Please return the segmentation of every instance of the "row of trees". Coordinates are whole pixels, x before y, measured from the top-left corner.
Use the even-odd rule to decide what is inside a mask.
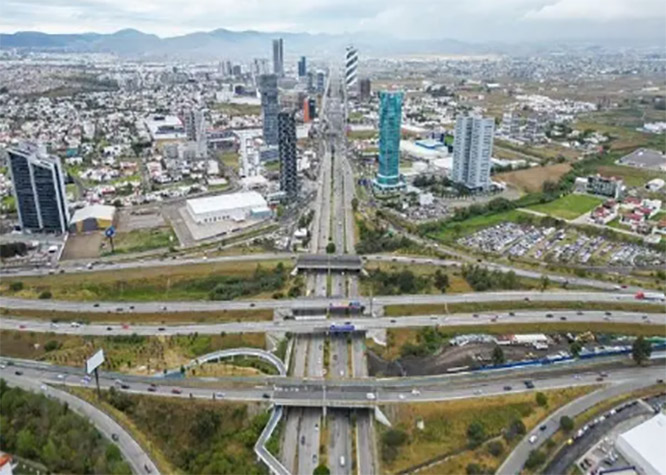
[[[36,394],[17,388],[9,388],[4,380],[0,380],[0,450],[43,464],[52,473],[97,474],[131,474],[131,469],[123,459],[117,446],[107,441],[92,424],[69,409],[68,404],[62,404],[41,394]]]
[[[209,292],[209,298],[212,300],[231,300],[238,297],[252,295],[263,292],[272,291],[280,291],[285,285],[288,278],[288,274],[285,267],[282,263],[278,263],[273,269],[267,269],[258,265],[251,278],[242,277],[227,275],[213,277],[214,286]]]
[[[385,227],[378,224],[374,226],[369,226],[363,221],[359,221],[359,241],[356,245],[356,252],[359,254],[369,254],[385,252],[391,252],[400,249],[406,249],[414,246],[414,242],[407,238],[391,234]]]
[[[484,267],[475,265],[463,265],[462,270],[462,276],[475,291],[481,291],[501,289],[504,290],[518,289],[520,286],[520,282],[514,271],[502,272],[498,270],[490,270]]]
[[[419,293],[425,290],[434,283],[443,293],[449,285],[448,276],[440,271],[433,276],[425,275],[418,275],[407,269],[396,271],[384,271],[380,269],[369,269],[367,279],[371,282],[374,294],[381,295],[395,295]]]

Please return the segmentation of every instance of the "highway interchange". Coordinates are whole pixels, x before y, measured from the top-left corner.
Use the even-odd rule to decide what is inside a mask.
[[[360,297],[358,274],[338,272],[306,272],[306,296],[283,300],[128,302],[76,302],[0,297],[0,307],[6,312],[0,320],[0,329],[80,335],[158,335],[240,333],[255,332],[294,334],[289,365],[256,349],[228,350],[200,358],[206,361],[242,352],[267,359],[278,368],[280,375],[257,378],[196,378],[180,379],[100,373],[101,388],[115,387],[131,393],[174,397],[265,402],[276,408],[269,424],[255,450],[275,474],[312,473],[324,455],[320,450],[323,430],[328,432],[325,456],[332,474],[351,474],[354,464],[359,475],[378,474],[372,412],[377,405],[412,402],[432,402],[530,391],[524,380],[533,380],[539,390],[603,383],[605,387],[569,410],[582,410],[594,401],[651,384],[663,376],[663,363],[644,368],[628,367],[622,359],[614,359],[602,382],[595,364],[572,363],[543,368],[470,374],[378,379],[369,377],[365,352],[366,331],[431,326],[490,325],[504,323],[581,322],[630,323],[665,327],[666,312],[527,310],[469,313],[448,313],[446,304],[540,301],[545,307],[554,302],[642,303],[655,305],[654,301],[635,300],[636,287],[618,288],[617,284],[590,279],[548,274],[552,282],[596,289],[592,291],[508,292]],[[310,253],[325,254],[329,243],[335,244],[335,254],[354,254],[354,220],[353,216],[354,176],[347,156],[344,135],[344,104],[338,71],[332,71],[324,98],[318,194],[311,206],[314,212]],[[91,386],[81,369],[23,360],[3,358],[0,375],[10,383],[35,391],[44,391],[79,408],[107,436],[120,434],[119,446],[137,474],[158,470],[131,436],[100,411],[53,386]],[[60,265],[57,269],[39,269],[0,271],[2,276],[27,277],[60,273],[89,273],[122,271],[145,267],[168,267],[192,264],[296,259],[290,252],[204,258],[150,259],[122,262],[108,261],[91,264]],[[363,317],[318,318],[188,324],[188,313],[228,310],[306,310],[346,304],[351,300],[358,301],[368,309],[376,309]],[[363,257],[365,261],[440,266],[460,266],[461,262],[443,259],[376,255]],[[388,305],[439,305],[445,310],[428,315],[384,317],[382,310]],[[131,317],[144,313],[182,313],[183,324],[136,324]],[[284,419],[282,458],[278,461],[262,447],[280,418]],[[506,461],[500,473],[517,473],[522,465],[531,446],[524,440]],[[484,266],[539,279],[543,273],[485,262]],[[353,335],[336,336],[329,333],[329,325],[347,322],[356,326]],[[77,323],[90,313],[112,315],[114,323]],[[74,321],[49,321],[50,311],[82,315]],[[25,318],[11,315],[23,310],[41,312],[44,318]],[[127,316],[127,323],[117,324],[119,315]],[[549,429],[556,424],[549,418]]]

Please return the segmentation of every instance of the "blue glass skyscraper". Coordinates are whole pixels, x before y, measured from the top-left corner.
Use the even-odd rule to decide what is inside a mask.
[[[399,172],[400,144],[401,134],[401,115],[403,96],[403,92],[395,92],[381,91],[379,95],[380,102],[379,111],[379,165],[378,172],[373,182],[376,191],[383,192],[397,191],[405,188],[405,183]]]

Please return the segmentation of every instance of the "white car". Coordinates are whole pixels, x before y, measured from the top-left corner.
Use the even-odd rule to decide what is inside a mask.
[[[403,400],[405,399],[405,395],[403,394],[399,394],[399,399]]]
[[[65,378],[64,374],[58,374],[57,377],[57,379],[62,380]]]
[[[416,396],[421,394],[420,390],[419,390],[415,388],[413,388],[411,392],[412,395]]]
[[[536,434],[534,434],[530,436],[528,440],[530,444],[534,444],[536,441],[538,437],[538,435]]]

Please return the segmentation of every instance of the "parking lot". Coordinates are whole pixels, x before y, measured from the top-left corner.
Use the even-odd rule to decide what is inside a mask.
[[[636,266],[634,267],[661,265],[666,264],[666,255],[643,245],[613,241],[603,236],[590,236],[580,231],[569,228],[551,228],[506,222],[482,230],[458,240],[459,245],[509,257],[525,258],[540,261],[578,265]]]
[[[573,465],[577,466],[581,473],[594,473],[599,470],[611,470],[628,466],[626,462],[615,448],[615,441],[620,434],[652,417],[655,413],[663,407],[666,396],[660,395],[655,397],[631,401],[622,404],[589,421],[575,432],[564,447],[555,456],[545,469],[543,473],[567,473]]]

